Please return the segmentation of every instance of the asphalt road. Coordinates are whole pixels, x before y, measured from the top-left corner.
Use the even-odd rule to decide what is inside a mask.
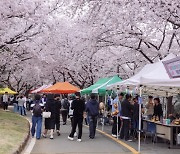
[[[28,144],[24,151],[21,153],[26,154],[78,154],[125,154],[132,153],[126,148],[120,144],[114,141],[108,137],[97,132],[96,137],[96,139],[92,140],[91,141],[88,137],[88,128],[84,127],[83,126],[83,131],[82,142],[77,142],[75,137],[73,141],[69,141],[67,138],[71,130],[70,124],[69,122],[66,126],[61,125],[61,136],[54,135],[54,140],[51,140],[48,138],[45,139],[43,138],[39,140],[31,139]],[[141,143],[141,153],[144,154],[180,154],[180,149],[168,149],[168,145],[163,142],[161,143],[152,144],[149,140],[147,143],[143,143],[143,140]],[[137,141],[135,142],[125,142],[123,139],[122,142],[126,143],[126,144],[135,149],[137,149]],[[111,130],[112,126],[107,126],[103,128],[105,129],[104,130],[107,134],[111,134]],[[31,122],[31,113],[27,112],[28,116],[27,117]],[[29,147],[29,144],[34,142],[35,145]],[[99,126],[98,129],[101,129],[101,126]],[[31,148],[33,147],[34,146],[34,147],[31,152]],[[10,107],[10,110],[12,110],[12,107]]]
[[[77,139],[75,136],[74,141],[69,141],[67,138],[70,132],[71,128],[69,122],[68,124],[64,126],[61,125],[61,136],[54,135],[54,139],[52,140],[51,140],[48,138],[43,138],[39,140],[37,140],[35,145],[31,153],[32,154],[87,154],[116,154],[131,153],[130,151],[114,141],[97,132],[96,137],[94,140],[88,138],[88,128],[84,127],[83,126],[83,131],[82,142],[78,142],[76,141]]]

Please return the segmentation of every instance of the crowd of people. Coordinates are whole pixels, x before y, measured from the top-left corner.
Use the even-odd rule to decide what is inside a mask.
[[[117,97],[113,97],[105,103],[99,103],[95,94],[91,94],[89,99],[87,100],[81,96],[79,92],[74,95],[67,96],[69,95],[50,94],[46,95],[35,95],[34,100],[26,97],[22,95],[16,96],[11,100],[14,106],[14,112],[17,112],[21,115],[26,115],[26,110],[31,110],[32,114],[32,124],[31,133],[33,138],[36,131],[36,138],[39,139],[42,137],[47,138],[48,134],[48,131],[50,131],[50,139],[54,139],[54,132],[56,131],[57,135],[60,136],[60,113],[62,116],[63,125],[66,125],[67,121],[67,118],[70,118],[71,124],[71,131],[68,137],[69,140],[74,140],[74,136],[77,136],[77,141],[81,142],[82,135],[83,119],[84,119],[86,124],[89,125],[89,139],[94,139],[95,138],[97,123],[98,125],[98,119],[104,118],[108,115],[112,122],[112,137],[118,137],[127,141],[131,141],[132,137],[137,139],[137,133],[139,129],[139,109],[138,96],[133,96],[129,94],[119,93]],[[141,104],[142,112],[142,116],[148,119],[153,119],[159,121],[163,118],[163,111],[162,106],[158,97],[149,96],[147,103],[143,106]],[[3,104],[4,110],[8,110],[8,105],[9,97],[7,92],[3,96]],[[43,112],[50,112],[51,114],[49,118],[45,118],[44,123],[44,129],[43,133],[42,131]],[[173,119],[174,115],[170,115],[170,118]],[[110,114],[105,114],[105,111],[109,113]],[[78,132],[76,131],[77,129],[78,126]]]
[[[112,115],[113,119],[112,134],[113,137],[117,137],[117,135],[120,135],[120,138],[129,141],[133,141],[130,139],[130,135],[133,135],[133,139],[137,137],[137,133],[139,129],[139,109],[138,96],[136,96],[132,97],[130,94],[126,94],[124,98],[124,93],[119,93],[117,98],[116,96],[116,98],[112,100]],[[155,117],[159,119],[163,117],[163,112],[161,103],[159,98],[154,98],[153,100],[153,96],[149,96],[148,101],[145,105],[145,107],[141,106],[142,111],[142,115],[140,116],[146,116],[150,119],[153,117]],[[117,126],[118,124],[118,128]]]
[[[98,118],[101,114],[101,106],[102,104],[97,101],[96,96],[92,93],[89,100],[85,101],[85,99],[81,97],[80,93],[76,93],[75,97],[68,97],[68,95],[64,95],[62,101],[60,95],[55,95],[49,94],[46,99],[46,103],[42,103],[42,102],[40,98],[41,107],[40,107],[42,111],[39,112],[47,111],[51,112],[51,118],[45,118],[45,129],[41,136],[46,138],[48,130],[50,130],[50,139],[53,139],[54,130],[56,130],[58,137],[60,134],[60,112],[62,115],[63,125],[66,125],[67,117],[69,117],[71,121],[71,131],[68,137],[69,140],[74,140],[74,136],[78,136],[78,141],[81,141],[82,136],[82,132],[83,120],[85,117],[85,121],[89,126],[89,138],[94,140],[95,136]],[[137,137],[137,132],[139,128],[139,109],[138,96],[133,97],[129,94],[119,93],[117,97],[111,100],[111,106],[108,110],[111,112],[111,116],[113,120],[112,129],[112,136],[116,138],[119,134],[120,139],[124,139],[127,141],[131,141],[130,136],[136,134],[134,137]],[[162,105],[160,103],[160,99],[149,96],[149,100],[145,106],[147,112],[145,112],[142,104],[142,113],[148,117],[151,118],[154,116],[160,119],[163,115]],[[34,120],[32,130],[32,135],[34,134],[34,130],[36,123],[38,126],[38,121]],[[30,107],[36,106],[34,102]],[[39,139],[41,134],[37,135],[37,139]],[[76,130],[77,125],[78,127],[78,134]],[[42,123],[42,117],[39,121]],[[136,133],[131,133],[132,131],[136,131]],[[42,129],[38,127],[38,131]],[[40,113],[39,115],[41,118],[42,116]]]
[[[94,139],[96,131],[97,117],[98,119],[99,111],[99,104],[96,99],[96,96],[92,93],[91,98],[85,105],[85,101],[81,96],[79,92],[77,92],[76,94],[75,92],[75,97],[70,97],[70,99],[68,99],[67,95],[62,96],[64,97],[60,101],[60,95],[56,94],[55,95],[51,94],[48,94],[45,103],[43,103],[41,98],[40,95],[35,95],[35,99],[31,105],[32,117],[32,124],[31,133],[33,138],[35,134],[36,131],[36,139],[40,139],[41,135],[42,123],[42,113],[45,112],[50,112],[51,114],[50,118],[45,118],[44,124],[45,128],[42,134],[43,137],[46,138],[48,133],[48,129],[50,132],[50,139],[53,139],[55,130],[56,130],[57,135],[60,136],[60,112],[62,115],[63,125],[66,125],[67,119],[68,116],[71,120],[71,131],[68,137],[69,140],[74,140],[74,135],[78,137],[77,141],[81,142],[82,134],[83,120],[85,116],[85,112],[86,112],[88,116],[89,132],[89,137],[90,139]],[[76,133],[76,128],[78,125],[78,133]]]
[[[7,93],[9,92],[5,92],[5,93],[2,97],[2,102],[3,108],[5,111],[9,111],[8,108],[9,105],[13,105],[14,107],[13,111],[18,113],[23,116],[26,115],[26,110],[29,110],[30,108],[30,104],[31,104],[33,100],[29,97],[28,99],[25,95],[20,94],[22,95],[17,95],[11,96]]]

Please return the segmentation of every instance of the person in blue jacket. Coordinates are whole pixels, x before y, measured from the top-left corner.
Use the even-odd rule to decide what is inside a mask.
[[[99,103],[97,102],[95,94],[91,94],[91,98],[90,101],[87,102],[86,107],[86,111],[88,115],[89,119],[89,137],[90,139],[94,139],[96,131],[97,120],[99,113]]]

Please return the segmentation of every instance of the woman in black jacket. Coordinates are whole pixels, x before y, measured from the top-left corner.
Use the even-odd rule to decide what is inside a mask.
[[[48,129],[49,130],[51,130],[50,137],[50,139],[53,139],[53,133],[56,125],[57,136],[58,135],[59,137],[60,133],[60,114],[61,102],[59,100],[60,95],[54,94],[56,95],[50,94],[47,97],[47,101],[45,105],[45,110],[51,112],[51,117],[49,118],[45,118],[45,130],[43,134],[43,137],[46,137]]]
[[[160,99],[158,98],[154,98],[154,105],[155,103],[154,108],[154,112],[153,116],[160,118],[159,119],[160,121],[160,119],[163,115],[162,105],[160,103]]]

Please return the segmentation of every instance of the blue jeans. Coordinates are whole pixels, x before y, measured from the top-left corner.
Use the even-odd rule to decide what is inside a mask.
[[[17,103],[13,103],[14,107],[13,111],[16,112],[18,112],[18,107]]]
[[[19,106],[19,114],[21,115],[25,115],[24,111],[24,107],[23,106]]]
[[[94,138],[95,136],[96,130],[97,120],[97,116],[89,116],[89,136],[90,138]]]
[[[32,116],[32,124],[31,133],[34,138],[35,131],[36,133],[36,138],[39,139],[40,139],[41,135],[42,123],[42,116],[38,117]],[[37,128],[36,126],[37,124]]]
[[[133,120],[133,128],[137,130],[139,130],[139,120]]]

